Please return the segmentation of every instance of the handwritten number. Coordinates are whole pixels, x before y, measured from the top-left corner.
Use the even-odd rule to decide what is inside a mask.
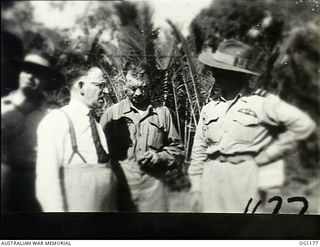
[[[301,215],[305,213],[307,211],[308,207],[308,202],[306,198],[304,197],[292,197],[287,199],[288,203],[298,202],[302,202],[303,204],[303,206],[300,212],[298,213]],[[277,202],[272,214],[278,214],[281,208],[283,200],[280,196],[274,196],[268,200],[268,203],[271,203],[275,201]],[[250,198],[248,202],[244,211],[244,214],[247,214],[249,210],[249,208],[253,200],[253,198]],[[255,206],[252,212],[252,214],[254,214],[263,201],[259,200]]]
[[[244,214],[247,214],[249,209],[249,207],[251,203],[253,200],[254,199],[250,198],[245,209]],[[262,202],[260,199],[257,204],[255,206],[252,212],[253,215],[255,213],[257,209],[260,205]]]
[[[268,200],[268,203],[270,203],[274,201],[277,201],[277,203],[272,213],[273,214],[278,214],[282,205],[282,201],[283,201],[281,197],[279,196],[275,196],[271,198]]]
[[[250,198],[245,209],[244,213],[245,215],[248,211],[250,205],[253,199],[251,198]]]
[[[303,206],[300,212],[298,213],[301,215],[305,213],[307,211],[308,207],[308,202],[306,198],[304,197],[292,197],[287,199],[288,203],[297,202],[302,202],[303,204]]]
[[[260,199],[254,208],[252,212],[253,215],[255,213],[257,209],[260,205],[262,202]]]

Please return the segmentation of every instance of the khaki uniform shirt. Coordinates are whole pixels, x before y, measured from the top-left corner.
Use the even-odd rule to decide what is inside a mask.
[[[260,93],[248,95],[241,93],[233,101],[229,102],[220,97],[204,106],[202,110],[196,132],[192,153],[192,160],[189,169],[189,173],[192,184],[192,190],[198,191],[204,162],[206,161],[209,155],[219,152],[227,155],[248,153],[249,152],[259,156],[267,163],[282,157],[288,151],[292,150],[296,145],[296,141],[301,140],[309,136],[315,129],[315,123],[304,113],[295,107],[283,101],[277,96],[270,94],[264,97]],[[279,131],[276,137],[272,135],[274,129]]]
[[[139,169],[137,162],[147,150],[153,150],[157,152],[160,158],[166,165],[170,165],[176,162],[182,162],[184,155],[184,153],[180,138],[173,124],[171,115],[167,107],[163,106],[158,107],[149,105],[146,111],[141,115],[135,107],[131,104],[130,100],[127,98],[122,101],[112,106],[105,112],[101,118],[100,123],[107,136],[108,145],[111,158],[122,163],[130,164],[137,167]]]

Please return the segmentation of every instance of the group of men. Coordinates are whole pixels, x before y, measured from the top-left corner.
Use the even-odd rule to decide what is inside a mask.
[[[7,191],[1,191],[3,199],[9,203],[3,207],[9,210],[21,211],[68,212],[76,211],[88,212],[132,211],[137,212],[168,212],[167,190],[164,180],[166,171],[184,162],[184,151],[181,139],[175,128],[171,114],[167,107],[154,104],[149,97],[150,82],[148,65],[142,64],[130,67],[126,75],[127,98],[109,107],[98,122],[94,113],[106,82],[100,66],[83,63],[75,66],[64,76],[70,85],[70,103],[58,109],[42,110],[42,90],[50,90],[58,87],[64,82],[61,74],[52,69],[49,57],[39,52],[30,52],[20,63],[20,83],[18,89],[2,99],[2,126],[3,142],[1,164],[2,176],[8,176]],[[243,213],[249,199],[258,200],[262,168],[283,169],[280,162],[287,152],[295,149],[297,141],[307,138],[315,130],[315,124],[306,114],[274,95],[261,90],[251,91],[248,86],[250,78],[257,75],[250,67],[254,54],[251,47],[236,40],[224,40],[215,53],[203,52],[198,59],[211,70],[215,79],[215,86],[220,89],[221,94],[215,96],[213,100],[203,107],[200,115],[193,146],[190,166],[188,171],[191,182],[191,206],[196,212]]]

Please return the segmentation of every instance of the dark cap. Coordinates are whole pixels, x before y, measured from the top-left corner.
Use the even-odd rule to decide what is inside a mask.
[[[44,83],[44,89],[47,90],[52,90],[60,87],[65,83],[65,79],[63,75],[55,69],[54,70],[53,62],[53,58],[47,54],[42,52],[36,51],[32,51],[25,56],[23,60],[16,60],[17,66],[23,71],[29,72],[43,77],[45,78]]]

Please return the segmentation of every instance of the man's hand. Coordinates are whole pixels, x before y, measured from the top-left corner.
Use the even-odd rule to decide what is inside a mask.
[[[146,152],[145,152],[143,156],[138,160],[139,164],[143,166],[144,165],[148,164],[152,166],[158,164],[160,160],[160,157],[155,151],[149,150]]]

